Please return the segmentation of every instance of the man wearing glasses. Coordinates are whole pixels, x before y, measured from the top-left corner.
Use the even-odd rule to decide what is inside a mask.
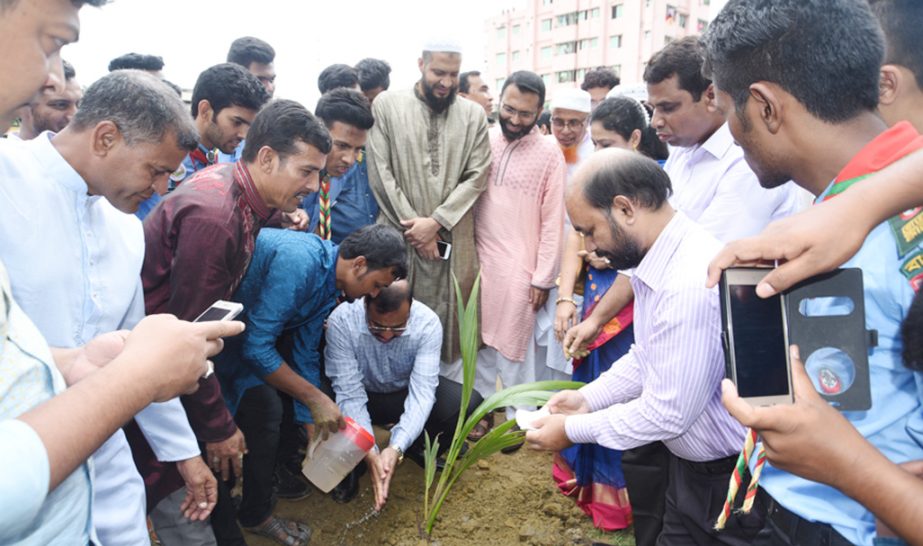
[[[561,89],[552,97],[551,112],[551,120],[552,134],[563,152],[567,167],[567,180],[571,179],[579,164],[593,153],[594,147],[587,128],[588,120],[592,106],[591,96],[588,92],[580,89]]]
[[[421,302],[414,300],[411,286],[406,280],[400,280],[360,301],[340,304],[327,320],[325,360],[326,374],[330,378],[337,403],[344,415],[352,418],[371,433],[373,424],[396,423],[392,428],[388,447],[379,452],[377,446],[370,452],[365,461],[371,469],[376,509],[381,510],[387,498],[389,485],[395,469],[406,455],[423,467],[424,428],[431,439],[439,435],[440,453],[451,445],[460,405],[462,385],[439,376],[440,356],[442,344],[442,327],[438,316]],[[354,470],[335,490],[342,501],[349,502],[358,491],[358,470]],[[481,403],[482,398],[474,391],[468,408],[468,414]]]

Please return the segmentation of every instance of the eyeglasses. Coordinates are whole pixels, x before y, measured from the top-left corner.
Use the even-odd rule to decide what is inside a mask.
[[[537,116],[537,112],[532,112],[517,110],[512,108],[505,104],[501,104],[501,110],[505,113],[510,116],[516,116],[520,119],[524,121],[529,121],[533,119]]]
[[[372,334],[384,334],[389,332],[396,334],[400,334],[404,333],[407,329],[406,325],[397,327],[391,327],[381,326],[375,325],[369,322],[367,326],[369,330]]]
[[[558,129],[565,128],[576,131],[583,127],[586,123],[586,119],[581,120],[577,119],[564,120],[564,119],[553,117],[551,120],[552,125]]]

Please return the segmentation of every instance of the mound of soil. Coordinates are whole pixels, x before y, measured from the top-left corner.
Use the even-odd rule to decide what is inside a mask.
[[[349,504],[338,504],[316,489],[306,499],[292,502],[280,500],[276,510],[277,514],[306,522],[314,529],[311,545],[320,546],[423,546],[488,545],[495,546],[521,544],[537,546],[588,545],[598,542],[615,545],[635,545],[630,531],[604,533],[593,528],[591,520],[569,499],[559,493],[551,477],[551,455],[523,448],[511,455],[497,454],[469,470],[459,479],[443,506],[431,542],[421,538],[420,523],[422,515],[423,469],[408,459],[398,468],[391,484],[388,503],[379,515],[373,515],[373,494],[368,475],[360,479],[360,494]],[[246,534],[247,542],[255,546],[272,546],[272,541]]]

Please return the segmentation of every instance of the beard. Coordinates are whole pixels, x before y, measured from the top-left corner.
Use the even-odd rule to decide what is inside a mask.
[[[425,79],[421,79],[420,81],[426,103],[436,114],[440,114],[444,112],[454,103],[457,92],[457,87],[453,87],[445,97],[436,97],[433,86],[428,85]]]
[[[598,256],[603,257],[609,260],[611,268],[618,270],[625,270],[634,268],[638,266],[643,258],[645,253],[637,242],[626,234],[616,223],[609,212],[607,210],[608,221],[611,234],[612,244],[611,248],[605,248],[597,247],[595,251]]]
[[[519,126],[518,131],[514,131],[510,125],[508,119],[500,115],[499,118],[499,124],[504,137],[509,141],[514,141],[530,133],[534,127],[537,121],[537,119],[528,125]]]

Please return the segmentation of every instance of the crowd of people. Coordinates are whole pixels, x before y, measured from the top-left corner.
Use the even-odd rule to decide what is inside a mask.
[[[275,95],[275,50],[261,38],[241,37],[230,45],[226,63],[203,68],[187,105],[156,55],[129,53],[111,61],[110,73],[85,88],[59,50],[79,37],[79,9],[106,0],[0,0],[1,129],[20,123],[0,144],[0,544],[149,544],[151,530],[162,545],[240,545],[250,533],[286,546],[309,544],[312,523],[275,515],[277,498],[302,499],[314,489],[300,473],[310,446],[343,429],[347,419],[390,432],[330,494],[332,502],[350,503],[367,473],[377,510],[385,509],[392,480],[405,456],[423,466],[425,434],[449,446],[463,399],[456,284],[466,299],[480,276],[480,347],[469,413],[499,389],[539,380],[574,379],[586,385],[554,394],[519,444],[555,453],[552,468],[539,468],[604,531],[632,527],[637,545],[724,544],[730,545],[923,544],[923,480],[923,301],[915,297],[923,281],[923,49],[923,5],[913,0],[730,0],[702,35],[671,41],[646,62],[642,95],[605,67],[588,72],[581,86],[547,95],[543,78],[527,70],[507,74],[496,96],[476,69],[465,72],[458,42],[434,37],[421,46],[419,81],[410,89],[390,89],[389,62],[371,58],[322,70],[315,110]],[[725,378],[717,279],[726,267],[778,264],[756,290],[765,298],[840,265],[862,269],[867,326],[878,331],[878,345],[868,350],[873,405],[868,411],[838,412],[819,396],[817,371],[792,348],[794,404],[753,408]],[[768,458],[751,511],[731,514],[723,529],[716,529],[747,427],[757,430]],[[243,304],[238,320],[195,322],[218,299]],[[466,440],[477,441],[518,408],[485,416]]]

